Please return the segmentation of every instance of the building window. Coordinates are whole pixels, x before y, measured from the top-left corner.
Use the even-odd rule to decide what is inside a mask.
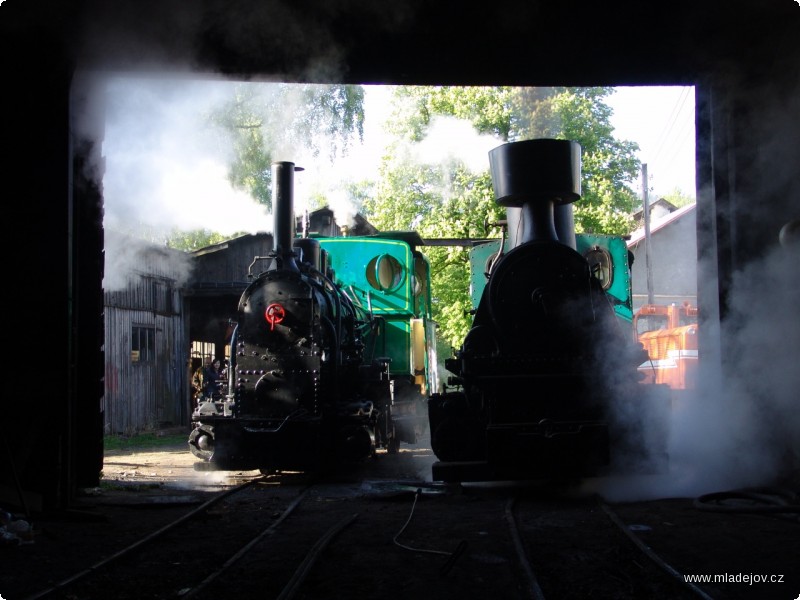
[[[132,328],[131,345],[131,358],[132,362],[153,362],[155,359],[155,327],[151,326],[138,326],[134,325]]]

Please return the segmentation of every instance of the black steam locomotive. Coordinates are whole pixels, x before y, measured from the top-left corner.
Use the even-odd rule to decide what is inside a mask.
[[[372,457],[380,447],[396,452],[400,441],[414,442],[428,420],[425,411],[427,362],[424,348],[416,348],[416,361],[410,362],[387,346],[387,338],[409,351],[412,324],[423,323],[429,316],[429,302],[415,301],[415,288],[430,288],[426,261],[403,239],[384,239],[294,237],[293,190],[296,167],[292,162],[273,163],[274,249],[266,258],[267,268],[253,279],[239,300],[237,324],[232,335],[228,394],[225,398],[200,403],[194,413],[189,443],[191,453],[204,460],[207,468],[228,469],[250,468],[264,471],[319,470]],[[347,285],[342,284],[329,266],[331,257],[321,246],[320,240],[348,254],[350,262],[362,266],[354,270]],[[378,253],[378,260],[368,261],[365,257],[366,248]],[[375,286],[355,280],[355,272]],[[395,401],[396,388],[404,393]],[[382,272],[391,266],[391,278]],[[396,308],[386,311],[386,303]],[[410,377],[402,377],[405,368]]]
[[[445,361],[453,389],[430,396],[429,415],[432,448],[439,461],[433,465],[433,479],[448,481],[479,481],[592,476],[621,463],[624,457],[642,458],[648,451],[650,410],[644,387],[638,384],[637,367],[646,355],[619,324],[612,305],[587,260],[575,250],[575,236],[571,204],[580,198],[581,147],[567,140],[539,139],[504,144],[489,152],[490,166],[497,203],[507,207],[508,251],[494,256],[486,268],[487,283],[474,314],[473,324],[456,356]]]

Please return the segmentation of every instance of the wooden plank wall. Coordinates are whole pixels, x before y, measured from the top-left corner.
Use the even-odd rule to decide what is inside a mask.
[[[105,364],[104,433],[130,434],[165,426],[186,425],[189,421],[189,359],[190,345],[186,324],[183,295],[184,286],[188,280],[192,262],[189,254],[113,235],[106,239],[106,290],[104,294],[104,356]],[[154,354],[147,357],[137,356],[132,352],[134,328],[152,328],[154,335]]]

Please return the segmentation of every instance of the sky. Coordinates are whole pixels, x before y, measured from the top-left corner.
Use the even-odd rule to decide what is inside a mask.
[[[651,197],[668,194],[677,188],[686,195],[695,197],[695,169],[694,88],[690,86],[670,86],[666,87],[618,87],[607,102],[614,112],[611,119],[617,138],[635,141],[641,146],[637,157],[647,165],[648,177]],[[641,172],[640,179],[635,189],[641,195]]]
[[[109,83],[106,128],[103,150],[105,161],[104,191],[106,228],[129,231],[134,223],[153,228],[209,229],[226,235],[239,231],[266,231],[272,228],[271,217],[244,192],[230,187],[225,174],[232,150],[222,138],[198,125],[211,106],[225,97],[226,82],[114,79]],[[678,188],[690,196],[694,196],[694,92],[692,87],[626,88],[617,88],[607,101],[613,110],[612,123],[617,138],[635,141],[640,147],[639,158],[648,164],[651,200]],[[383,86],[367,86],[365,106],[365,137],[363,145],[353,147],[348,155],[331,164],[289,147],[276,159],[293,161],[306,170],[296,177],[296,204],[302,204],[303,198],[317,191],[335,199],[344,183],[376,174],[386,139],[382,129],[389,114],[389,89]],[[454,154],[476,169],[488,167],[488,152],[503,142],[490,136],[478,136],[467,124],[448,119],[435,121],[424,143],[414,153],[433,162]],[[641,174],[632,186],[641,195]]]

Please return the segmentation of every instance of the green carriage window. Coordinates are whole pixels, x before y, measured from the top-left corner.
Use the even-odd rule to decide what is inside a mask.
[[[613,280],[613,261],[609,252],[605,249],[599,246],[594,246],[584,254],[589,266],[592,274],[600,281],[603,290],[607,290],[611,287]]]
[[[397,288],[403,282],[403,268],[399,261],[395,258],[387,254],[383,254],[373,258],[367,265],[366,273],[367,279],[371,286],[376,289],[382,291],[391,291]]]

